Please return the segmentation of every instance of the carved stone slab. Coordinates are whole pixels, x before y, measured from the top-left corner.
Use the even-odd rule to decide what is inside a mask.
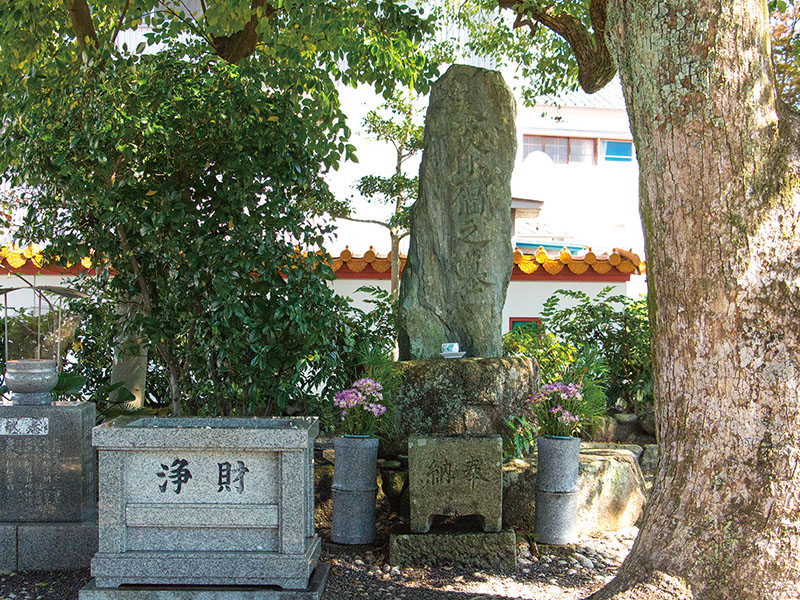
[[[479,515],[483,520],[483,530],[487,532],[500,532],[502,525],[502,439],[500,435],[483,436],[412,436],[408,442],[409,459],[410,528],[415,534],[428,532],[434,515],[458,516]]]
[[[91,445],[91,430],[95,422],[95,404],[65,402],[43,406],[0,406],[0,522],[57,522],[62,523],[92,520],[96,511],[96,469],[95,452]]]
[[[317,419],[149,419],[120,419],[94,428],[94,444],[98,447],[100,464],[99,551],[92,561],[92,572],[98,588],[115,588],[123,584],[176,585],[276,585],[290,589],[305,589],[320,554],[320,542],[313,525],[313,441],[318,431]]]
[[[406,360],[438,358],[443,342],[457,342],[468,357],[497,357],[502,355],[502,312],[513,265],[511,202],[510,182],[516,153],[515,106],[513,95],[499,72],[463,65],[453,65],[433,86],[425,123],[424,146],[420,171],[420,195],[412,209],[410,247],[400,289],[398,327],[400,358]]]

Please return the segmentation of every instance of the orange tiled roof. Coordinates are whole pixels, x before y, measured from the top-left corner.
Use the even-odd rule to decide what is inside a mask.
[[[66,268],[47,265],[43,258],[41,246],[31,243],[24,247],[18,246],[17,244],[7,243],[0,248],[0,274],[3,272],[13,272],[22,270],[34,272],[45,269],[49,271],[58,272],[70,273],[76,269],[68,267]],[[81,267],[88,269],[92,266],[91,257],[86,257],[81,260]]]
[[[557,257],[552,256],[541,247],[532,255],[524,254],[519,248],[515,249],[513,257],[514,269],[512,276],[537,274],[554,276],[571,274],[576,276],[589,275],[603,276],[641,274],[645,273],[645,265],[636,253],[615,248],[611,254],[596,254],[590,249],[585,253],[572,255],[566,248],[562,249]],[[361,256],[354,256],[347,246],[338,257],[332,257],[332,269],[339,275],[370,274],[374,277],[384,274],[388,278],[391,265],[391,255],[378,255],[372,246]],[[12,244],[6,244],[0,248],[0,270],[13,271],[26,267],[36,269],[47,268],[44,264],[40,245],[33,244],[23,247]],[[91,259],[87,257],[80,262],[83,268],[91,268]],[[401,271],[405,265],[406,255],[400,254]],[[64,272],[68,269],[53,268]]]
[[[344,266],[353,273],[360,273],[368,266],[378,273],[389,273],[391,266],[391,253],[384,255],[378,255],[372,246],[361,256],[354,256],[347,245],[339,256],[332,258],[332,266],[334,271],[338,273]],[[401,271],[405,264],[407,256],[401,253],[400,257]]]
[[[554,276],[561,274],[572,274],[578,276],[586,274],[594,274],[598,276],[642,274],[645,272],[645,265],[636,253],[615,248],[612,253],[597,255],[591,249],[583,254],[572,255],[565,247],[557,257],[551,256],[541,247],[532,255],[524,254],[519,248],[515,249],[513,257],[515,274],[529,275],[535,273]],[[390,255],[378,255],[372,247],[361,256],[354,256],[347,246],[338,257],[332,259],[333,270],[341,275],[348,271],[352,273],[388,274],[391,264]],[[405,266],[406,255],[400,254],[401,269]]]
[[[563,272],[565,268],[570,272],[576,275],[582,275],[591,269],[591,270],[600,275],[604,275],[615,270],[625,274],[641,274],[645,272],[645,265],[638,255],[632,252],[615,248],[611,254],[597,255],[590,249],[582,255],[573,255],[564,247],[557,258],[552,257],[541,247],[532,255],[525,255],[517,248],[514,253],[514,267],[523,273],[530,274],[542,268],[547,274],[556,275]]]

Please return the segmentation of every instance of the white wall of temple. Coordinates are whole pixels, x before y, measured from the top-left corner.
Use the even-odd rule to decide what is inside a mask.
[[[368,311],[372,308],[371,304],[365,301],[370,298],[370,294],[356,291],[360,288],[366,286],[372,286],[379,287],[387,291],[391,290],[391,282],[387,279],[374,280],[360,279],[340,279],[334,280],[331,284],[333,289],[338,295],[348,297],[352,300],[351,305],[362,310]]]
[[[502,330],[504,334],[510,329],[510,319],[529,319],[539,317],[545,302],[552,294],[561,289],[583,292],[593,297],[606,287],[612,286],[612,295],[626,295],[635,299],[646,292],[645,275],[633,275],[629,282],[541,281],[526,281],[512,280],[509,285],[503,312]],[[388,291],[391,283],[387,280],[345,279],[338,279],[332,282],[333,289],[340,295],[350,297],[353,305],[363,310],[370,310],[370,305],[364,301],[370,295],[355,290],[363,286],[376,286]],[[559,305],[563,307],[574,305],[574,300],[566,298]]]
[[[582,291],[591,297],[595,296],[606,287],[612,287],[611,295],[623,295],[635,298],[641,294],[641,286],[644,285],[644,276],[633,275],[630,282],[595,282],[553,281],[511,281],[508,289],[507,296],[503,311],[503,334],[510,329],[510,319],[527,319],[540,317],[545,301],[559,290]],[[578,302],[570,298],[563,298],[560,303],[560,307],[574,306]]]

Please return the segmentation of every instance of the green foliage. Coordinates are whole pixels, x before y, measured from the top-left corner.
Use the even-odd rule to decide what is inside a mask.
[[[56,399],[61,399],[66,396],[79,394],[88,380],[82,375],[73,373],[61,372],[59,375],[57,384],[52,393],[56,396]]]
[[[611,287],[604,289],[593,298],[582,292],[559,290],[546,301],[542,314],[542,326],[536,329],[522,327],[507,333],[503,341],[506,354],[532,356],[539,363],[542,383],[558,381],[584,381],[585,393],[590,395],[594,380],[602,384],[610,405],[619,401],[631,410],[641,410],[652,403],[652,368],[650,354],[650,333],[646,299],[632,299],[622,295],[610,296]],[[565,307],[560,306],[563,299],[571,299],[572,305]]]
[[[40,319],[38,315],[38,309],[28,308],[9,309],[7,325],[8,337],[8,360],[41,358],[51,360],[56,360],[59,334],[58,321],[58,313],[45,307]],[[68,315],[64,315],[60,334],[63,339],[68,338],[75,325],[74,320]],[[0,334],[2,340],[2,365],[4,374],[5,348],[5,326]],[[62,362],[64,358],[67,348],[62,344]]]
[[[338,145],[319,143],[327,134],[315,120],[303,117],[293,98],[271,92],[270,79],[254,69],[233,66],[213,58],[189,55],[191,47],[177,51],[115,60],[99,68],[89,65],[69,93],[51,95],[51,103],[30,104],[27,119],[9,125],[2,146],[24,143],[9,170],[17,182],[35,183],[21,235],[46,242],[50,260],[75,262],[92,251],[97,273],[84,281],[91,295],[141,301],[141,311],[124,326],[152,343],[154,352],[169,375],[175,413],[180,399],[190,412],[202,414],[273,414],[303,402],[325,362],[321,357],[332,344],[334,316],[340,305],[325,282],[334,276],[321,253],[300,253],[296,247],[320,248],[326,229],[311,221],[301,208],[300,199],[328,194],[317,169],[336,160]],[[31,81],[29,87],[47,85]]]
[[[123,380],[112,384],[111,377],[116,337],[126,326],[125,320],[115,308],[116,304],[111,294],[72,301],[68,307],[77,325],[71,338],[67,340],[69,349],[65,372],[79,374],[87,380],[81,391],[81,400],[96,403],[99,422],[124,414],[168,414],[169,387],[166,369],[151,355],[147,367],[144,408],[136,410],[128,409],[127,404],[135,399]],[[130,347],[126,351],[138,354],[138,348]],[[116,400],[111,398],[111,392],[116,392]]]
[[[580,407],[580,413],[579,432],[591,436],[599,422],[599,418],[607,414],[607,391],[609,376],[609,367],[600,347],[588,345],[583,347],[577,352],[573,361],[562,372],[561,379],[564,383],[581,385],[582,403]]]
[[[128,335],[149,341],[152,360],[167,377],[173,409],[208,414],[264,414],[304,410],[314,391],[335,367],[336,314],[343,309],[325,283],[334,276],[317,251],[328,229],[309,218],[305,211],[320,213],[333,201],[320,173],[354,157],[335,85],[366,83],[390,98],[397,85],[425,91],[435,69],[418,47],[432,25],[402,2],[373,0],[267,3],[261,0],[203,4],[196,14],[158,0],[115,0],[91,4],[83,0],[12,0],[0,18],[0,174],[25,194],[29,214],[18,236],[48,244],[47,257],[60,264],[75,263],[92,251],[96,274],[85,283],[95,295],[140,304],[137,316],[118,323]],[[135,49],[117,45],[119,32],[145,26],[145,40]],[[105,366],[95,365],[89,384],[93,394],[107,393]]]
[[[260,63],[262,69],[273,73],[279,89],[314,95],[308,107],[323,105],[329,108],[337,106],[336,81],[349,85],[366,82],[389,97],[398,83],[424,91],[435,70],[418,46],[432,30],[432,23],[404,3],[393,0],[315,1],[284,0],[269,4],[261,0],[233,0],[201,4],[200,10],[190,14],[182,3],[167,3],[160,0],[109,0],[99,3],[82,0],[8,0],[0,18],[0,80],[4,84],[21,75],[46,72],[50,75],[62,74],[79,63],[112,50],[120,32],[146,27],[146,39],[137,49],[122,47],[126,54],[173,46],[180,39],[195,43],[205,56],[217,56],[232,63],[251,61]],[[68,12],[67,4],[87,8],[84,15]]]
[[[774,4],[781,5],[772,9],[772,48],[776,87],[784,102],[795,110],[800,110],[800,4],[780,2],[771,4],[771,8]]]
[[[382,384],[384,403],[388,412],[381,418],[376,434],[380,436],[389,436],[395,427],[395,409],[397,394],[402,383],[393,359],[396,336],[396,304],[388,291],[376,286],[362,286],[356,292],[371,294],[366,302],[371,305],[371,310],[363,310],[353,306],[348,300],[349,307],[341,321],[336,353],[337,368],[331,371],[320,392],[320,403],[315,406],[315,414],[321,415],[322,427],[327,430],[339,429],[340,422],[339,413],[331,407],[330,401],[335,393],[350,386],[354,381],[364,378],[370,378]]]
[[[560,379],[569,366],[574,362],[578,351],[576,347],[557,337],[552,333],[533,323],[528,323],[515,328],[503,337],[503,351],[505,356],[528,356],[535,359],[539,367],[540,381],[544,383],[549,383]]]
[[[577,89],[577,65],[574,56],[565,40],[545,27],[534,26],[530,28],[525,17],[514,18],[513,12],[499,9],[497,0],[445,0],[432,9],[440,32],[438,37],[439,41],[432,46],[431,53],[439,61],[445,63],[458,62],[459,56],[472,54],[493,60],[498,68],[513,69],[517,78],[523,82],[522,95],[527,104],[532,104],[537,95],[554,93]],[[571,12],[580,18],[588,27],[588,0],[571,0],[560,2],[555,7],[551,1],[526,0],[519,3],[520,11],[527,6],[548,6],[557,13]],[[453,30],[459,31],[459,36],[453,36]]]
[[[369,111],[363,122],[366,133],[377,140],[391,144],[395,151],[395,162],[392,175],[364,175],[356,185],[356,189],[368,201],[392,206],[392,212],[389,218],[383,221],[372,219],[361,219],[353,214],[352,200],[344,201],[332,207],[329,211],[333,216],[360,222],[367,222],[385,227],[390,233],[393,258],[391,271],[392,293],[397,298],[399,287],[399,241],[410,233],[410,210],[418,195],[418,175],[410,176],[404,172],[404,162],[421,151],[423,143],[423,127],[416,122],[419,116],[411,96],[398,92],[388,99],[386,103],[377,110]]]
[[[534,447],[536,436],[536,423],[528,421],[526,415],[513,415],[505,421],[506,430],[503,437],[503,453],[505,458],[523,458],[531,453]]]

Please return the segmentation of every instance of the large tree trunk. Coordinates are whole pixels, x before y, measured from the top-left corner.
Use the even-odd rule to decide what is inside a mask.
[[[638,540],[614,581],[592,598],[800,599],[800,200],[796,194],[798,179],[797,122],[778,105],[771,77],[766,2],[609,0],[608,31],[621,76],[640,165],[641,211],[646,233],[658,436],[663,455]]]

